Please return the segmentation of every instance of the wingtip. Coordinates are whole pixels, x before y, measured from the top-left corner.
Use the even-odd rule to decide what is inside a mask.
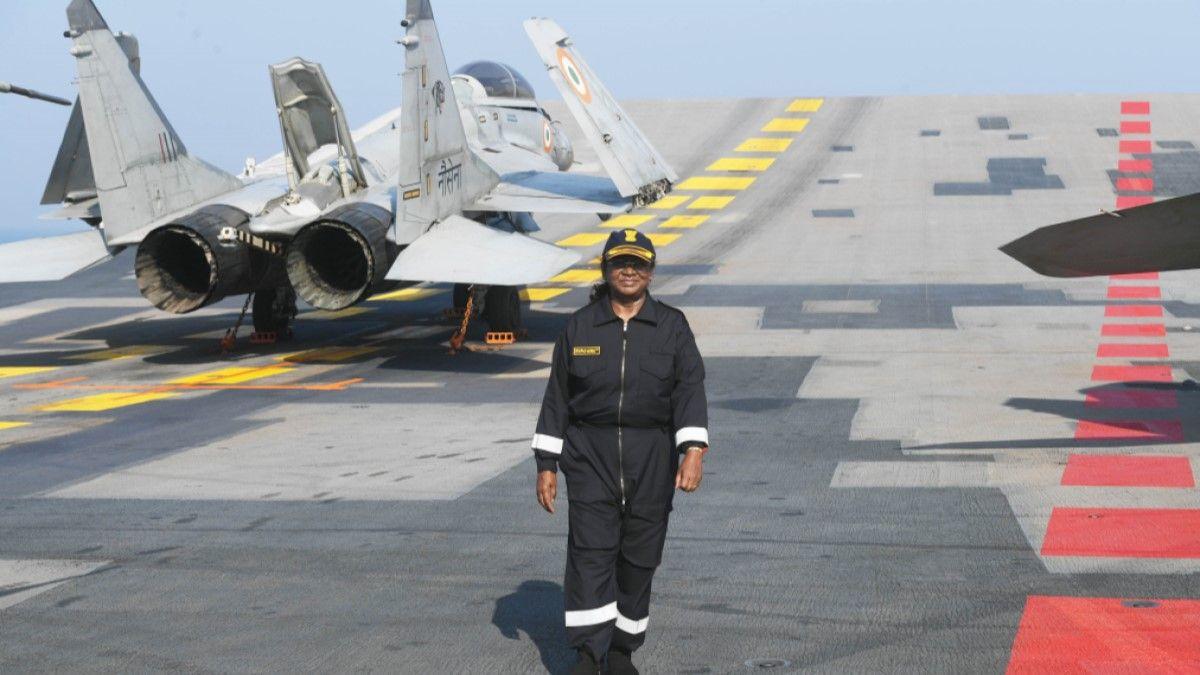
[[[67,9],[67,14],[69,26],[72,31],[81,33],[92,30],[101,30],[108,29],[108,25],[92,0],[72,0]]]

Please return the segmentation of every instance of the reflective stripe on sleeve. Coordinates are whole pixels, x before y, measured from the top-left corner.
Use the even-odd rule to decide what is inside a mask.
[[[687,442],[700,442],[707,446],[709,442],[707,429],[702,427],[684,427],[677,430],[675,436],[675,446],[677,447],[681,444]]]
[[[534,434],[532,442],[532,448],[536,450],[541,450],[553,454],[562,454],[563,439],[543,434]]]
[[[578,627],[589,626],[604,623],[618,617],[617,606],[615,601],[598,608],[587,610],[565,611],[565,623],[566,627]]]
[[[617,612],[616,619],[616,628],[628,634],[634,635],[643,633],[647,630],[649,618],[648,616],[640,620],[632,620]]]

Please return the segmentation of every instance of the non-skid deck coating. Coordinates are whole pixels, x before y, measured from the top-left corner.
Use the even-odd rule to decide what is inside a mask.
[[[447,293],[440,287],[401,290],[346,312],[303,314],[296,342],[219,357],[216,342],[241,306],[236,299],[182,318],[153,313],[137,295],[128,256],[58,284],[0,287],[0,671],[371,671],[412,673],[561,672],[572,658],[563,646],[561,585],[567,520],[536,508],[529,445],[554,337],[596,276],[586,268],[613,225],[636,226],[662,241],[655,293],[687,312],[707,361],[713,447],[700,492],[678,497],[652,607],[649,642],[636,658],[646,673],[752,673],[755,660],[783,670],[839,673],[1194,672],[1200,631],[1197,466],[1200,431],[1200,274],[1073,280],[1039,278],[995,249],[1036,227],[1143,200],[1200,190],[1200,96],[820,98],[801,93],[781,99],[632,103],[628,110],[687,183],[664,201],[615,222],[586,217],[542,217],[541,239],[580,245],[586,264],[528,290],[530,339],[499,351],[445,355]],[[581,170],[598,170],[596,158],[580,147]]]

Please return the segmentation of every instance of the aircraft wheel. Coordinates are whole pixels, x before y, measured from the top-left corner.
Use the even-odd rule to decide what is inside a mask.
[[[601,222],[607,222],[613,215],[609,213],[598,213],[597,216]]]
[[[295,292],[290,285],[281,287],[263,289],[256,292],[253,300],[252,317],[255,332],[261,334],[274,333],[278,339],[285,339],[291,336],[290,323],[297,313]]]
[[[465,310],[470,293],[470,286],[466,284],[455,284],[453,288],[453,308],[457,310]]]
[[[507,286],[492,286],[487,291],[484,302],[484,317],[491,332],[518,332],[521,327],[521,305],[518,288]]]

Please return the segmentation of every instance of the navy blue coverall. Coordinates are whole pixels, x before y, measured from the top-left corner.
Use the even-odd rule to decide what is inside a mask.
[[[648,623],[651,581],[662,555],[681,448],[708,443],[704,366],[692,332],[683,313],[648,296],[642,308],[627,324],[616,316],[606,296],[573,313],[556,344],[550,376],[533,441],[538,471],[562,468],[567,483],[569,535],[564,585],[566,630],[571,647],[588,649],[599,661],[611,646],[630,653],[643,644]]]

